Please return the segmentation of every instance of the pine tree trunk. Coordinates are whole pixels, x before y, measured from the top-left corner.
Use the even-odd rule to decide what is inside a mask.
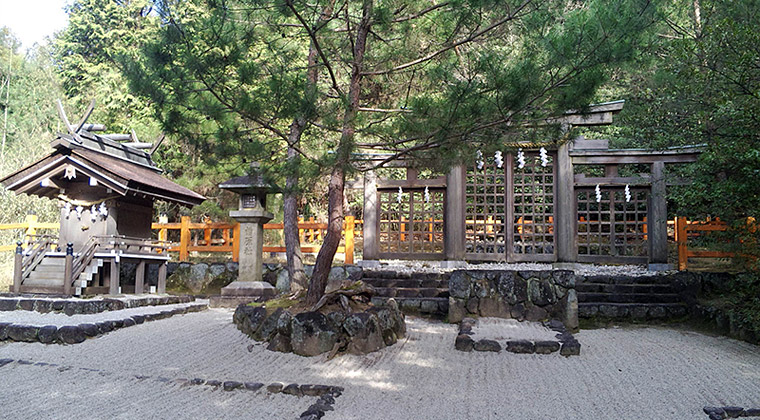
[[[304,269],[303,259],[301,248],[298,225],[298,184],[299,180],[297,164],[296,162],[298,158],[297,153],[292,147],[288,147],[288,161],[295,164],[290,169],[295,171],[286,177],[286,191],[283,196],[284,215],[283,216],[284,236],[286,251],[287,268],[290,281],[290,291],[295,292],[306,289],[308,282]],[[290,134],[291,142],[298,142],[305,126],[305,121],[296,119],[292,124]]]
[[[371,14],[373,6],[373,0],[363,0],[363,7],[362,20],[357,28],[353,51],[352,70],[348,95],[349,103],[344,114],[341,138],[336,151],[336,161],[331,174],[328,186],[328,229],[323,243],[318,254],[316,263],[307,294],[306,304],[315,305],[324,294],[333,260],[341,239],[344,213],[343,209],[345,176],[345,170],[350,164],[351,153],[353,149],[361,86],[361,73],[364,62],[363,58],[366,50],[367,36],[371,27]]]

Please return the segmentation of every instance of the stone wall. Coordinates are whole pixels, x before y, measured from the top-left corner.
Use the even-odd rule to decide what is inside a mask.
[[[170,262],[167,266],[167,289],[174,292],[180,292],[198,295],[219,295],[221,288],[236,280],[238,276],[239,265],[233,262],[221,263],[208,263]],[[275,286],[281,292],[290,291],[290,281],[286,268],[280,264],[263,264],[263,280]],[[346,280],[355,281],[362,278],[362,269],[357,266],[349,265],[347,266],[333,267],[329,275],[327,291],[339,288],[341,283]],[[313,271],[314,266],[304,266],[305,272],[310,277]]]
[[[459,270],[452,273],[449,282],[449,322],[456,323],[468,316],[475,315],[485,317],[495,317],[534,321],[545,321],[551,319],[561,319],[568,329],[575,330],[578,326],[578,309],[575,288],[576,278],[572,271],[564,270],[542,271],[503,271],[481,270]]]

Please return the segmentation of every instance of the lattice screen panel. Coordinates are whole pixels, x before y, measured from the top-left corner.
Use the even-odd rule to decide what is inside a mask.
[[[506,174],[507,162],[503,163],[501,168],[497,167],[492,158],[484,158],[483,166],[479,169],[475,167],[469,168],[466,175],[465,198],[465,252],[469,254],[469,259],[500,260],[506,259],[507,228],[506,230],[507,213],[506,194],[507,189]]]
[[[378,226],[378,245],[381,258],[442,258],[444,249],[444,223],[445,189],[429,189],[429,196],[427,201],[423,189],[402,190],[400,203],[398,199],[398,190],[378,190],[379,209]]]
[[[511,203],[513,209],[512,242],[510,260],[521,261],[553,261],[555,256],[554,217],[555,190],[554,186],[555,176],[555,154],[548,154],[546,165],[542,165],[540,154],[536,152],[524,152],[525,163],[523,168],[519,168],[519,159],[515,158],[512,164],[513,170],[513,181]]]
[[[595,188],[576,188],[578,220],[578,252],[579,260],[605,262],[606,257],[640,259],[647,257],[647,217],[649,188],[630,188],[631,199],[627,203],[623,187],[601,187],[601,200],[597,202]]]

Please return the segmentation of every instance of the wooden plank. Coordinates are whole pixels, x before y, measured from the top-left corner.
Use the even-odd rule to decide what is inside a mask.
[[[732,252],[714,251],[688,251],[687,254],[688,257],[711,258],[726,258],[733,257],[736,255]]]
[[[571,145],[571,150],[609,150],[609,140],[591,140],[583,138],[574,140]]]
[[[405,189],[424,189],[425,187],[434,188],[446,188],[447,182],[445,178],[438,178],[434,179],[424,179],[402,180],[377,180],[377,189],[398,189],[398,187]]]
[[[345,256],[344,261],[345,264],[354,264],[354,216],[347,216],[345,219],[345,248],[344,252]]]
[[[109,285],[108,283],[109,289],[109,295],[115,295],[119,293],[119,286],[120,280],[119,265],[114,258],[110,263],[110,268]]]
[[[190,244],[191,235],[189,226],[190,222],[190,216],[182,216],[181,221],[180,238],[180,242],[179,261],[187,261],[189,257],[188,250],[189,242]]]
[[[167,266],[166,261],[159,265],[158,276],[157,292],[160,294],[164,294],[166,291]]]
[[[631,155],[627,156],[623,155],[599,156],[572,156],[572,160],[574,164],[590,165],[599,164],[635,164],[640,163],[644,164],[657,162],[674,163],[688,163],[695,162],[698,158],[698,154],[685,154],[683,155]]]
[[[555,234],[557,261],[562,262],[575,262],[578,256],[577,239],[577,209],[574,185],[574,171],[573,166],[574,160],[570,158],[569,143],[562,143],[557,152],[555,185],[556,193],[555,213],[556,217]]]
[[[651,184],[651,179],[649,176],[645,177],[620,177],[616,176],[604,177],[587,177],[583,174],[575,174],[574,178],[575,186],[580,187],[593,187],[598,184],[602,186],[623,186],[627,185],[636,186],[647,186]]]
[[[686,230],[692,232],[695,231],[725,231],[729,228],[727,225],[723,224],[707,223],[709,224],[689,224]]]
[[[446,178],[446,190],[444,220],[444,253],[445,259],[457,261],[464,260],[465,252],[465,194],[466,170],[463,165],[458,165],[451,168]],[[430,257],[428,258],[438,259],[438,257]],[[404,258],[414,257],[410,255]]]
[[[234,247],[231,245],[199,245],[195,246],[191,245],[187,247],[187,252],[233,252]]]
[[[676,238],[678,253],[678,269],[681,271],[686,270],[687,266],[688,253],[687,246],[687,221],[685,217],[681,216],[676,218]]]
[[[145,269],[145,265],[146,265],[145,261],[140,261],[137,265],[135,277],[135,283],[134,294],[142,294],[144,291]]]
[[[377,260],[379,251],[378,246],[378,227],[379,211],[376,173],[373,171],[368,171],[364,173],[364,192],[363,215],[365,222],[363,225],[363,260]]]
[[[656,162],[652,164],[651,171],[652,182],[650,198],[650,203],[648,215],[648,230],[650,250],[649,256],[650,263],[661,264],[667,263],[667,206],[666,187],[664,175],[664,162]]]

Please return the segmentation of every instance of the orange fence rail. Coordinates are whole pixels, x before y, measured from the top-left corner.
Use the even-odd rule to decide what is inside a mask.
[[[59,223],[46,223],[38,221],[38,215],[31,214],[26,216],[24,222],[11,224],[4,224],[0,225],[0,230],[10,230],[17,229],[24,230],[23,241],[22,241],[25,245],[27,241],[26,238],[36,235],[38,229],[42,229],[59,230]],[[17,244],[11,244],[9,245],[0,245],[0,252],[7,251],[11,251],[16,249]]]
[[[678,252],[678,270],[686,270],[687,266],[688,258],[728,258],[736,256],[733,252],[696,250],[689,250],[687,242],[691,232],[700,233],[698,232],[725,231],[729,229],[728,225],[718,219],[713,221],[701,222],[688,221],[685,217],[677,217],[675,223],[675,236]]]
[[[158,230],[158,240],[168,241],[169,230],[180,230],[180,239],[178,243],[174,243],[168,248],[168,252],[179,252],[178,261],[187,261],[191,252],[231,252],[233,261],[238,262],[240,249],[240,225],[236,223],[214,222],[191,222],[189,216],[182,216],[180,223],[169,223],[164,220],[152,224],[152,230]],[[343,233],[345,245],[339,247],[337,252],[345,254],[345,264],[353,264],[354,258],[355,228],[363,222],[351,216],[346,216],[344,220]],[[327,223],[314,223],[313,218],[307,222],[300,220],[298,226],[301,240],[313,241],[322,240],[322,232],[328,228]],[[285,252],[285,246],[263,246],[263,252]],[[266,230],[282,230],[284,226],[282,223],[267,223],[262,227]],[[305,253],[314,253],[319,252],[320,246],[302,246],[301,251]],[[203,239],[199,239],[192,243],[192,230],[203,230]],[[221,238],[213,239],[212,230],[221,230]]]

